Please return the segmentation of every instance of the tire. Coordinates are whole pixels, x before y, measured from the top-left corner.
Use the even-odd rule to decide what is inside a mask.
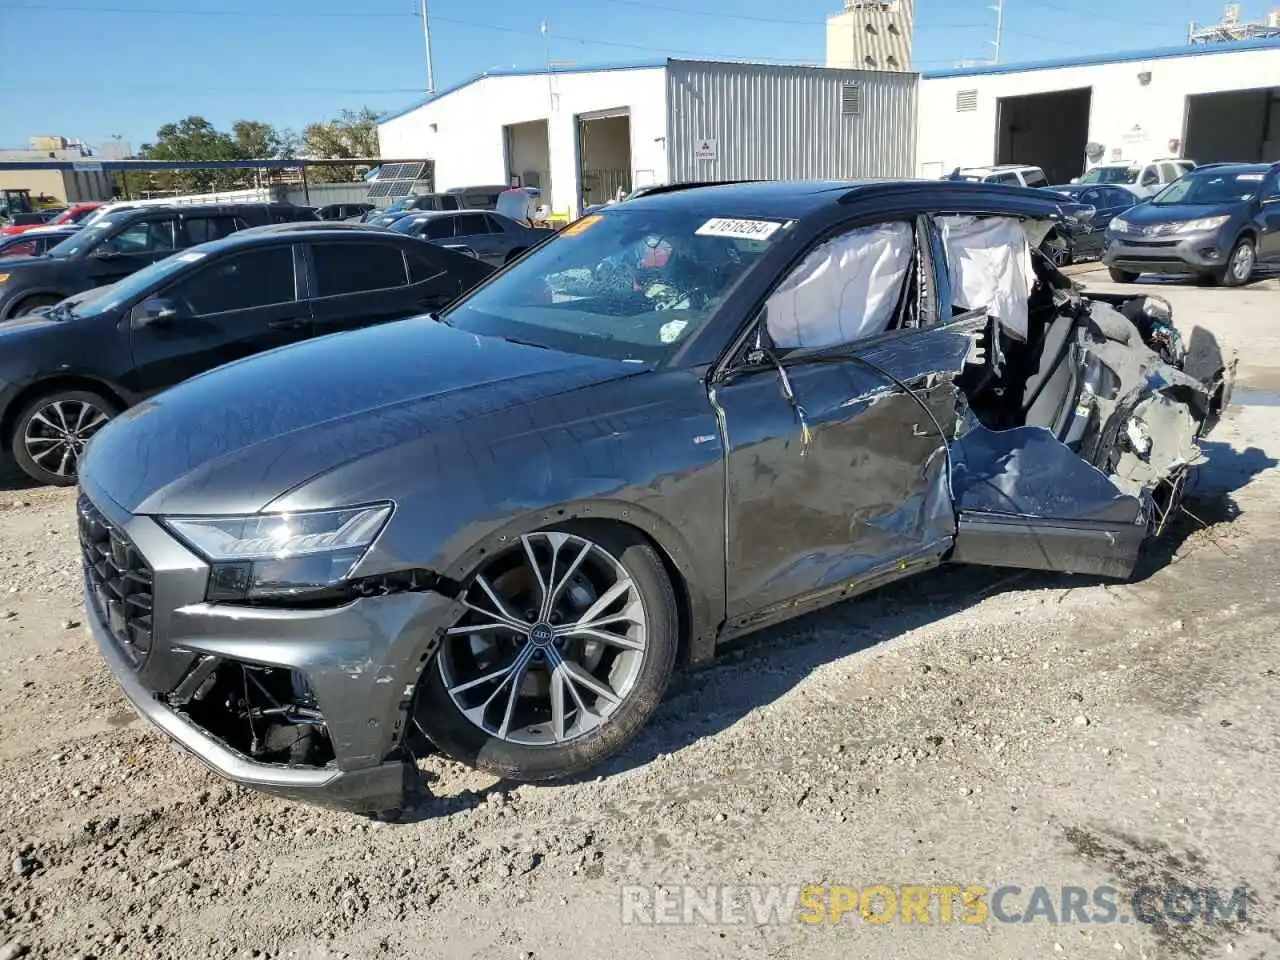
[[[1240,286],[1249,282],[1256,268],[1256,250],[1253,240],[1248,237],[1242,237],[1236,242],[1228,259],[1227,265],[1223,268],[1218,278],[1220,284],[1229,287]]]
[[[11,319],[27,315],[40,308],[52,306],[60,302],[65,298],[54,295],[36,295],[20,302],[11,315]]]
[[[1114,267],[1108,267],[1109,273],[1112,280],[1117,283],[1133,283],[1137,281],[1140,275],[1139,273],[1129,271]]]
[[[24,406],[16,418],[9,440],[14,460],[23,472],[38,483],[56,486],[71,486],[77,482],[76,468],[85,442],[118,412],[116,404],[99,394],[84,390],[56,390],[39,396]],[[65,440],[58,432],[64,421],[76,439]]]
[[[673,672],[679,641],[679,621],[674,589],[658,555],[639,533],[614,523],[590,522],[550,528],[527,535],[505,550],[491,554],[469,580],[464,597],[474,606],[446,636],[419,684],[413,707],[415,724],[447,756],[508,780],[539,781],[571,776],[592,767],[624,748],[657,709]],[[481,582],[489,585],[512,613],[530,623],[530,613],[540,618],[545,611],[529,609],[543,593],[533,582],[527,557],[537,557],[541,570],[558,569],[557,611],[573,608],[566,620],[556,611],[522,637],[495,624],[482,634],[468,632],[467,621],[499,620]],[[642,649],[620,649],[600,641],[569,637],[550,639],[546,628],[572,631],[573,616],[591,612],[591,605],[623,583],[627,584],[616,600],[597,611],[591,621],[609,621],[611,635],[626,623],[625,642],[642,644]],[[517,681],[522,692],[512,704],[502,667],[519,662],[523,650],[533,659]],[[556,734],[554,685],[574,669],[575,682],[561,681],[559,739]],[[619,699],[615,704],[594,692],[602,687]],[[575,681],[579,675],[595,683],[589,687]],[[574,664],[561,670],[556,657]],[[611,589],[604,570],[617,577]],[[642,625],[634,619],[638,599]],[[600,656],[593,665],[592,646]]]
[[[509,251],[504,260],[504,265],[509,264],[515,260],[526,252],[524,248],[518,248]]]

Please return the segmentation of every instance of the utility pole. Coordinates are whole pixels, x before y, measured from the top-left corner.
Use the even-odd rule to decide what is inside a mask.
[[[1004,0],[997,0],[997,5],[991,8],[997,13],[995,41],[993,41],[994,49],[994,54],[993,63],[998,64],[1000,61],[1002,40]]]
[[[429,96],[435,94],[435,88],[431,44],[427,0],[420,0],[420,15],[422,20],[427,72],[427,92]]]

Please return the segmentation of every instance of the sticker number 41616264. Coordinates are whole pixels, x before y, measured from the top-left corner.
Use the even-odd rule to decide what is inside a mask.
[[[764,220],[721,218],[712,218],[697,229],[696,234],[704,236],[716,236],[765,241],[784,225],[780,222]]]

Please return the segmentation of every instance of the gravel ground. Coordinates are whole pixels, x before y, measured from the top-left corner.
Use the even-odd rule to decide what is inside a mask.
[[[1241,349],[1243,390],[1213,439],[1190,510],[1131,583],[957,567],[924,576],[750,639],[706,670],[678,679],[654,724],[598,778],[551,786],[511,786],[437,758],[424,763],[436,798],[408,823],[388,825],[287,803],[226,785],[138,721],[83,633],[71,493],[7,485],[0,494],[0,852],[0,957],[479,957],[1009,957],[1280,957],[1280,857],[1275,799],[1280,790],[1280,656],[1277,652],[1280,482],[1273,457],[1280,448],[1280,344],[1274,283],[1233,291],[1161,284],[1185,330],[1194,317]],[[1129,889],[1150,882],[1251,890],[1245,924],[957,923],[868,924],[856,912],[838,924],[623,924],[622,885],[972,884]]]

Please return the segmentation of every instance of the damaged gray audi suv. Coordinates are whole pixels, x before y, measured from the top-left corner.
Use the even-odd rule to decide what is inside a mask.
[[[1129,577],[1144,541],[1162,531],[1230,393],[1235,363],[1203,329],[1183,338],[1159,298],[1092,295],[1063,278],[1039,249],[1056,225],[1088,214],[1045,192],[961,182],[738,183],[663,188],[580,219],[443,312],[282,348],[198,377],[129,409],[92,439],[81,465],[78,507],[88,622],[103,655],[139,712],[220,774],[246,786],[341,809],[391,816],[421,797],[415,757],[428,748],[504,777],[534,781],[580,773],[626,745],[656,709],[675,667],[707,662],[719,643],[949,561]]]

